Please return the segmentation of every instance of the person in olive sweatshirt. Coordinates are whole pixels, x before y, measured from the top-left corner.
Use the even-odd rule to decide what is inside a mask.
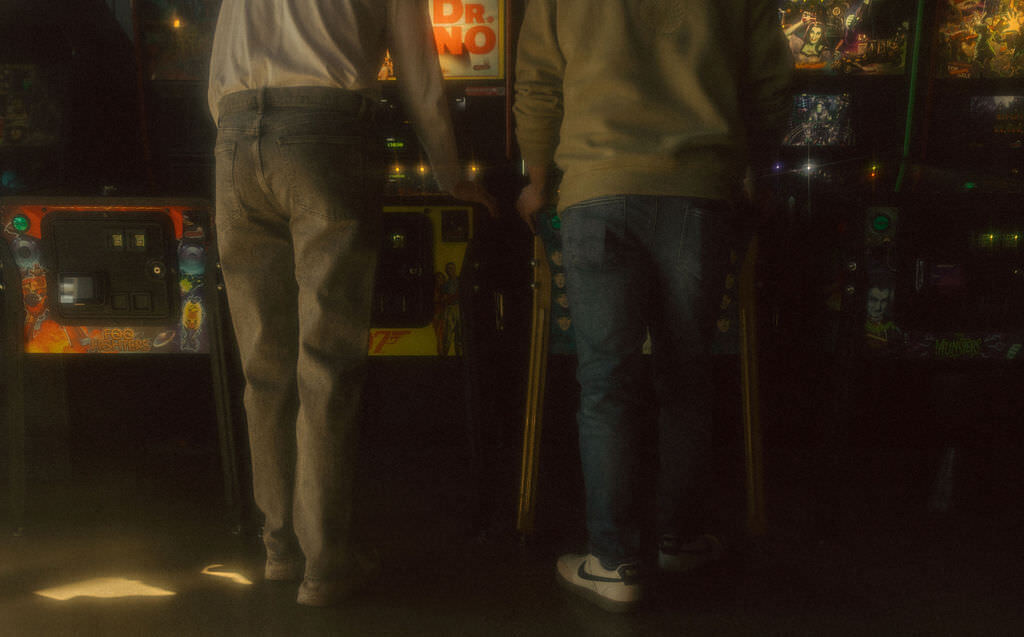
[[[579,442],[584,477],[589,553],[563,555],[556,566],[560,583],[611,611],[632,611],[642,599],[642,577],[649,551],[662,571],[687,571],[721,555],[722,543],[705,528],[711,434],[710,347],[729,245],[761,177],[767,174],[790,109],[793,61],[772,0],[602,0],[598,2],[528,0],[519,39],[515,85],[516,134],[530,181],[516,202],[520,215],[535,231],[536,213],[556,197],[578,350]],[[640,419],[649,411],[643,400],[652,382],[657,400],[659,469],[654,530],[642,524]],[[652,339],[651,377],[646,376],[642,348],[648,329]],[[556,193],[550,180],[554,167],[563,174]]]

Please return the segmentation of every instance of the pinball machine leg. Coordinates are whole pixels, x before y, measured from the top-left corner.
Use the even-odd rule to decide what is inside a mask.
[[[535,236],[531,263],[534,269],[531,331],[524,424],[522,455],[517,517],[517,531],[524,542],[534,532],[539,455],[543,416],[550,324],[550,275],[545,248],[541,236]]]
[[[14,292],[20,289],[20,283],[16,278],[18,270],[5,243],[0,249],[0,291],[2,297],[3,324],[4,392],[4,418],[6,422],[8,455],[8,499],[9,521],[15,535],[20,535],[23,531],[25,520],[26,494],[26,431],[24,395],[24,355],[22,339],[23,321],[21,294]]]
[[[235,421],[232,398],[232,393],[227,361],[227,340],[225,336],[225,322],[226,318],[223,284],[218,278],[208,306],[213,309],[210,354],[212,391],[218,435],[227,519],[233,533],[240,534],[246,521],[247,509],[241,493],[238,447],[235,432]],[[214,266],[219,278],[219,263]]]
[[[760,405],[758,391],[759,380],[756,311],[756,297],[754,287],[758,245],[756,235],[748,243],[739,278],[739,340],[745,464],[747,530],[752,537],[764,534],[766,524],[763,485],[763,465],[761,433],[759,415]]]

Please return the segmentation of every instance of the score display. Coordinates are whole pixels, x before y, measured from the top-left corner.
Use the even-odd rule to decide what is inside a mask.
[[[970,97],[969,121],[971,133],[970,145],[986,150],[1003,149],[1024,150],[1024,95],[979,95]]]

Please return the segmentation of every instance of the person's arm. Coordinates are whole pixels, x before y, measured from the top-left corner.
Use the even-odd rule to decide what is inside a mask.
[[[530,182],[522,191],[517,202],[517,211],[534,232],[536,214],[550,199],[549,175],[554,164],[554,154],[557,147],[563,115],[563,83],[565,62],[558,44],[555,3],[551,0],[530,0],[527,5],[518,45],[514,112],[516,117],[516,135]]]
[[[414,127],[426,151],[436,179],[441,188],[459,199],[484,205],[492,217],[497,214],[497,205],[494,199],[480,184],[464,178],[458,160],[455,136],[444,88],[444,83],[428,13],[424,0],[389,0],[388,13],[389,43],[402,101],[409,114]]]

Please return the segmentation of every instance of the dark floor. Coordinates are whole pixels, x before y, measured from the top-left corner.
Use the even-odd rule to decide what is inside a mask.
[[[571,427],[566,425],[564,404],[572,401],[571,382],[554,387],[545,437],[536,534],[524,544],[514,530],[515,481],[518,470],[517,431],[498,433],[492,440],[487,489],[481,490],[466,442],[459,382],[437,383],[438,371],[457,380],[457,368],[409,370],[393,364],[375,369],[366,393],[371,408],[361,439],[359,528],[364,539],[379,552],[383,575],[372,587],[343,606],[324,610],[296,606],[294,585],[261,583],[262,556],[250,527],[235,535],[224,511],[215,434],[201,393],[202,373],[180,367],[176,373],[199,379],[187,388],[154,388],[138,370],[112,378],[110,369],[68,368],[70,413],[69,480],[45,479],[46,460],[36,459],[29,522],[23,534],[0,537],[0,637],[72,636],[394,635],[1024,635],[1024,509],[1021,505],[1019,437],[977,441],[957,451],[952,494],[945,513],[929,509],[942,441],[914,446],[898,436],[877,436],[878,419],[832,465],[818,451],[778,436],[779,419],[766,422],[767,534],[754,539],[744,536],[742,490],[735,481],[736,449],[721,444],[719,501],[733,550],[725,562],[682,579],[652,581],[649,604],[633,617],[612,616],[566,595],[555,583],[553,560],[561,551],[581,549],[582,529]],[[59,602],[40,593],[101,578],[127,578],[174,594],[105,598],[81,596]],[[487,526],[477,523],[478,503],[490,504]],[[820,481],[831,466],[842,479]],[[233,582],[229,573],[243,574],[252,584]],[[36,455],[44,459],[46,444],[36,442]]]

